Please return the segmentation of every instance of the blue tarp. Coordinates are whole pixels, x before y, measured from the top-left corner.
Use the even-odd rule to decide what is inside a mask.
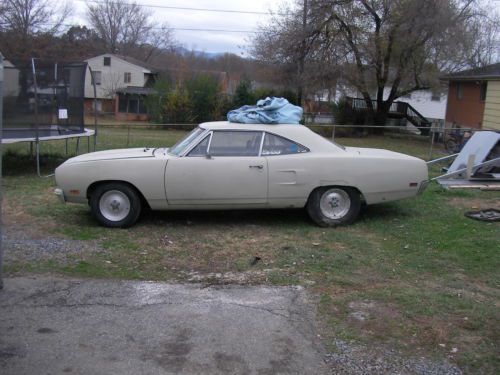
[[[227,115],[228,121],[237,123],[256,124],[299,124],[303,111],[301,107],[290,104],[286,98],[267,97],[266,99],[259,100],[255,106],[246,105],[234,110],[229,111]]]

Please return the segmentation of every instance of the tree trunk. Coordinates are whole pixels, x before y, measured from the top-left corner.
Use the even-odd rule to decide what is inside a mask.
[[[391,106],[386,104],[388,103],[383,101],[381,105],[377,105],[377,107],[375,111],[373,121],[373,125],[378,126],[375,128],[373,128],[373,133],[376,134],[383,134],[384,132],[384,127],[386,124],[388,117],[388,111],[390,107]]]

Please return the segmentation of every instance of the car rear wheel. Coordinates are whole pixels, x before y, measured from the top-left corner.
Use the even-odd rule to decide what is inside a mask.
[[[306,207],[309,215],[316,224],[323,227],[331,227],[353,223],[358,216],[361,208],[361,200],[359,192],[352,188],[348,187],[321,187],[312,192]]]
[[[98,186],[92,193],[90,199],[90,205],[92,213],[100,224],[107,227],[115,227],[124,228],[132,226],[137,220],[141,211],[141,201],[137,192],[131,187],[122,183],[107,183]]]

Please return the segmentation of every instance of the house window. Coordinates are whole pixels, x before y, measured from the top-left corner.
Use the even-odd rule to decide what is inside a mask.
[[[439,92],[433,92],[435,91],[432,92],[431,101],[437,101],[437,102],[441,101],[441,93]]]
[[[95,85],[101,85],[102,79],[102,75],[101,71],[93,71],[91,77],[91,82],[93,85],[95,81]]]
[[[122,94],[119,95],[119,100],[118,111],[122,113],[126,113],[127,112],[128,100],[127,96]]]
[[[104,57],[103,60],[103,65],[106,66],[111,66],[111,57]]]
[[[147,114],[147,109],[144,102],[144,97],[139,96],[135,95],[119,94],[118,107],[118,112],[122,113],[141,114]]]
[[[131,81],[131,73],[129,72],[125,72],[124,75],[124,83],[130,83]]]
[[[138,113],[139,101],[137,98],[129,98],[128,103],[128,108],[127,112],[130,113],[134,113],[134,114]]]
[[[461,100],[463,96],[463,90],[461,82],[457,82],[456,85],[456,98],[459,100]]]
[[[480,92],[480,101],[484,101],[486,100],[487,86],[487,82],[483,82],[481,83]]]

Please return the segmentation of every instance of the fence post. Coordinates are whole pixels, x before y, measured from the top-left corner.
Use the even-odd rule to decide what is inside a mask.
[[[335,139],[335,132],[336,128],[335,124],[331,124],[333,125],[332,130],[332,141],[336,140]]]
[[[431,138],[431,142],[428,159],[431,160],[432,160],[432,155],[434,143],[435,134],[434,130],[435,126],[434,127],[435,123],[432,123],[430,131]]]
[[[2,145],[1,147],[2,142],[3,132],[2,126],[3,126],[2,122],[3,118],[3,76],[4,78],[3,71],[3,57],[0,52],[0,218],[2,211],[2,202],[3,198],[2,191],[2,157],[1,159],[2,151]],[[2,222],[0,219],[0,290],[3,289],[3,248],[2,243],[3,229]]]
[[[129,145],[130,131],[130,124],[128,124],[127,127],[127,141],[126,146],[128,149]]]

